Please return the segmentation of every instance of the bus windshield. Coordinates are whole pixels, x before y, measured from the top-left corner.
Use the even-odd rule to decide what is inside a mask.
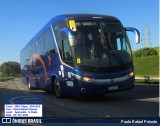
[[[75,42],[76,43],[75,52],[76,61],[77,65],[82,65],[94,67],[112,67],[123,66],[128,63],[132,62],[132,57],[131,50],[128,38],[124,29],[120,22],[116,22],[98,21],[87,21],[79,20],[81,21],[76,21]]]

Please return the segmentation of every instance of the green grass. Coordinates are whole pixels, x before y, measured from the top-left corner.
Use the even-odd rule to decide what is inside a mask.
[[[6,81],[14,79],[14,77],[0,77],[0,82]]]
[[[133,57],[134,66],[135,68],[135,72],[136,76],[159,76],[159,57],[158,55],[156,56],[140,57]]]
[[[155,84],[159,84],[159,80],[143,80],[145,79],[141,80],[142,79],[138,80],[135,80],[135,83],[142,83]]]

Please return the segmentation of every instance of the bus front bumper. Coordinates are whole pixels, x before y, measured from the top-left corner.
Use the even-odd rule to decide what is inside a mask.
[[[112,92],[116,92],[129,89],[133,88],[135,84],[134,81],[134,75],[133,77],[129,77],[127,80],[121,81],[120,80],[116,82],[115,80],[115,83],[113,79],[113,82],[111,79],[111,82],[107,82],[107,80],[103,79],[105,80],[98,80],[94,82],[86,82],[78,80],[76,81],[76,85],[78,84],[79,87],[77,87],[78,89],[77,95],[81,95],[96,94],[104,94]]]

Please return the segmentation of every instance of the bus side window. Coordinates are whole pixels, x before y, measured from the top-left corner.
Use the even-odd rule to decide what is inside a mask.
[[[63,59],[66,61],[72,61],[70,48],[68,39],[64,39],[62,40],[63,52]]]
[[[36,47],[37,45],[37,52],[38,54],[42,54],[43,52],[43,41],[42,37],[39,37],[36,42],[37,43]]]
[[[117,38],[117,50],[121,50],[121,42],[120,38]]]
[[[125,39],[123,38],[117,38],[117,50],[120,50],[127,51],[127,48],[125,43]]]
[[[62,51],[62,58],[64,61],[72,61],[72,58],[71,58],[71,49],[70,49],[69,41],[67,35],[64,32],[60,32],[61,47],[60,48],[62,48],[60,49]],[[62,50],[61,49],[62,49]]]
[[[50,31],[51,30],[47,29],[43,36],[44,40],[44,51],[50,52],[54,54],[55,54],[55,50],[53,46],[52,36]]]
[[[62,55],[62,44],[61,40],[62,40],[60,37],[60,31],[59,31],[61,28],[68,27],[68,21],[61,20],[57,22],[52,25],[53,30],[54,32],[55,38],[55,42],[57,42],[57,44],[61,57]]]

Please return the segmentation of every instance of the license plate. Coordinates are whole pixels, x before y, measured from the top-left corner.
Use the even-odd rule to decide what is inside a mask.
[[[73,81],[67,81],[66,80],[67,86],[71,87],[75,86],[73,84]]]
[[[118,86],[112,86],[108,87],[108,90],[114,90],[118,89]]]

